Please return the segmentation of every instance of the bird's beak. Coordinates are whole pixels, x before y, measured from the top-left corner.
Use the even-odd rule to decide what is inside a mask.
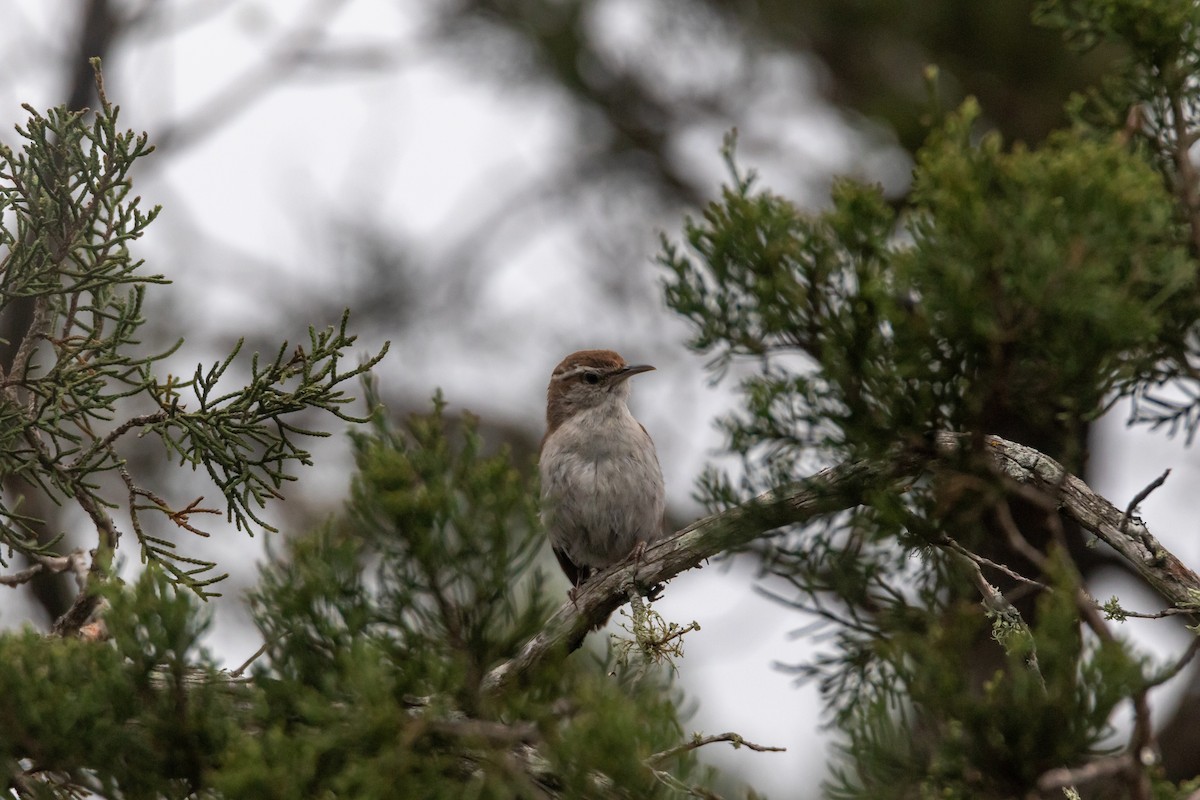
[[[637,374],[650,371],[655,370],[655,367],[648,365],[630,365],[621,369],[614,375],[616,383],[621,382]]]

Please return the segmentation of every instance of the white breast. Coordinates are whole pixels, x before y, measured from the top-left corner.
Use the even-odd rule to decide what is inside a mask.
[[[651,439],[622,402],[611,402],[583,411],[562,424],[545,442],[539,465],[542,488],[542,515],[553,544],[566,552],[575,564],[601,569],[625,558],[638,543],[651,543],[661,537],[664,502],[663,478]]]

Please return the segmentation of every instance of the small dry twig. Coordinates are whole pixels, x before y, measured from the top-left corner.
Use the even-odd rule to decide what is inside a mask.
[[[1134,496],[1127,507],[1122,520],[1121,527],[1122,531],[1140,504],[1152,493],[1158,488],[1162,486],[1167,478],[1171,474],[1171,469],[1167,468],[1162,474]]]
[[[760,745],[746,740],[741,735],[734,732],[727,732],[719,734],[704,736],[698,733],[694,734],[691,740],[664,751],[649,756],[644,761],[648,766],[652,766],[668,759],[713,743],[722,742],[730,742],[735,749],[743,747],[759,752],[786,752],[786,748],[780,747]]]
[[[685,784],[674,776],[658,767],[662,762],[712,743],[721,742],[730,742],[735,749],[745,747],[760,752],[785,752],[786,748],[759,745],[746,740],[739,734],[732,732],[706,736],[696,733],[691,740],[669,749],[649,756],[643,762],[651,771],[657,780],[672,789],[703,800],[720,800],[720,796],[705,787]]]
[[[266,641],[244,662],[236,669],[228,674],[233,678],[240,678],[246,670],[259,658],[267,651],[271,643],[270,641]]]

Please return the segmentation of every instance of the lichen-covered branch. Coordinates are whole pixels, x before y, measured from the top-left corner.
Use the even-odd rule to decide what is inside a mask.
[[[528,682],[541,664],[566,655],[579,646],[589,629],[602,621],[627,599],[625,586],[631,581],[646,589],[702,564],[705,560],[788,525],[808,522],[822,515],[859,506],[865,490],[883,483],[914,477],[937,465],[935,460],[922,461],[907,453],[888,461],[856,461],[827,469],[787,489],[769,492],[744,505],[698,521],[646,551],[640,563],[622,565],[596,576],[577,593],[575,600],[564,603],[536,636],[527,642],[517,656],[494,667],[483,681],[484,693],[497,694],[510,685]],[[1200,605],[1200,578],[1158,542],[1141,520],[1129,517],[1076,476],[1066,473],[1060,464],[1036,450],[992,435],[986,438],[987,450],[999,471],[1010,479],[1042,491],[1068,517],[1115,549],[1172,606],[1186,608]],[[948,456],[962,447],[962,436],[946,433],[936,437],[939,451]]]
[[[1057,462],[1032,448],[992,436],[986,440],[992,456],[1003,473],[1017,482],[1037,488],[1056,500],[1062,513],[1111,547],[1171,605],[1183,608],[1200,606],[1200,577],[1165,548],[1149,530],[1142,520],[1126,514],[1093,490],[1082,479],[1066,472]]]
[[[540,633],[528,642],[516,657],[492,669],[483,682],[483,692],[495,695],[514,682],[526,683],[539,665],[556,656],[562,657],[578,647],[589,630],[602,622],[626,600],[626,587],[630,581],[647,588],[670,579],[680,573],[700,566],[705,560],[789,524],[801,522],[854,505],[865,488],[896,476],[900,464],[877,464],[861,461],[830,468],[787,490],[765,493],[751,502],[698,521],[647,550],[639,563],[618,566],[594,577],[549,619]]]

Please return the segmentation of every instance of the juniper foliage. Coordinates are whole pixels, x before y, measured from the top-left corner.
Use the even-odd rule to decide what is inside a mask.
[[[586,654],[550,666],[527,685],[493,697],[480,689],[487,668],[514,655],[541,627],[552,610],[544,575],[534,560],[545,538],[536,524],[535,496],[505,450],[488,454],[471,417],[451,425],[443,401],[436,396],[431,414],[414,416],[397,428],[378,416],[372,433],[354,435],[358,469],[346,517],[293,542],[265,571],[251,602],[268,645],[266,665],[254,677],[262,692],[247,733],[214,783],[228,796],[301,797],[323,796],[394,797],[398,787],[413,797],[650,797],[664,795],[664,785],[642,762],[682,740],[674,695],[656,678],[641,681]],[[670,771],[685,777],[687,759]]]
[[[36,537],[47,522],[22,514],[21,495],[9,490],[0,506],[3,567],[18,553],[35,566],[4,578],[15,586],[39,570],[76,570],[81,580],[79,599],[49,637],[30,631],[0,634],[0,768],[7,789],[23,797],[364,797],[662,796],[692,773],[689,751],[666,752],[683,740],[676,693],[655,670],[631,670],[589,653],[552,664],[521,686],[485,693],[484,676],[542,628],[552,603],[535,560],[542,544],[531,481],[506,452],[488,450],[469,415],[452,424],[438,395],[430,412],[397,425],[386,419],[366,377],[385,351],[347,365],[355,341],[345,316],[338,327],[312,331],[308,343],[241,361],[239,343],[228,356],[184,379],[158,370],[179,345],[146,355],[138,338],[144,303],[164,277],[147,273],[130,248],[156,217],[131,190],[135,162],[153,152],[145,136],[122,131],[100,85],[101,107],[94,113],[29,111],[20,149],[0,147],[0,245],[0,316],[27,302],[32,321],[14,344],[12,364],[0,378],[0,475],[63,505],[79,507],[96,528],[94,559]],[[164,522],[201,536],[199,514],[224,513],[234,530],[271,529],[261,511],[311,458],[303,439],[328,433],[298,424],[298,413],[318,411],[372,427],[352,436],[358,465],[347,509],[337,520],[275,546],[249,601],[267,644],[250,678],[219,672],[200,642],[210,616],[198,603],[214,593],[217,564],[185,553],[158,530]],[[224,499],[224,509],[167,502],[135,475],[121,448],[134,436],[159,440],[163,459],[208,477]],[[134,586],[122,586],[113,568],[131,533],[147,566]],[[350,415],[345,381],[362,377],[371,416]]]
[[[205,598],[222,578],[214,562],[183,554],[172,540],[154,530],[165,523],[201,536],[199,514],[224,514],[238,529],[271,528],[260,512],[311,458],[302,440],[329,434],[299,427],[289,418],[304,410],[319,409],[353,422],[344,409],[353,399],[341,386],[376,365],[386,351],[346,365],[355,339],[348,331],[348,313],[334,329],[310,331],[309,343],[292,349],[284,342],[271,358],[251,357],[247,382],[232,386],[229,374],[242,345],[211,367],[197,366],[190,380],[161,373],[157,368],[182,342],[147,355],[139,338],[147,290],[166,279],[146,272],[129,248],[155,219],[159,209],[144,210],[129,178],[137,161],[153,153],[146,136],[118,128],[118,109],[107,101],[100,83],[101,107],[94,115],[57,108],[43,114],[27,106],[30,121],[17,129],[21,146],[0,145],[0,316],[30,320],[7,345],[13,353],[0,380],[0,473],[9,481],[10,495],[0,505],[0,567],[16,552],[37,562],[64,555],[56,548],[62,535],[38,538],[45,520],[32,519],[22,512],[23,491],[40,491],[56,505],[73,504],[84,512],[100,536],[93,571],[101,579],[111,567],[120,532],[112,516],[118,509],[127,516],[143,560],[157,564],[177,583]],[[128,472],[121,448],[124,438],[154,436],[180,465],[207,473],[225,501],[223,509],[165,500]],[[11,491],[17,478],[27,490]]]
[[[725,143],[730,183],[699,218],[687,220],[682,242],[663,237],[667,304],[692,324],[691,347],[709,355],[718,378],[736,364],[754,364],[738,382],[742,408],[722,422],[729,448],[744,464],[741,479],[710,473],[700,487],[711,508],[722,509],[802,479],[820,466],[852,459],[928,458],[939,466],[919,480],[878,486],[863,504],[753,548],[781,601],[817,615],[831,650],[793,669],[799,677],[818,681],[831,722],[842,732],[841,758],[825,788],[832,797],[1028,797],[1048,770],[1096,759],[1122,700],[1137,704],[1153,678],[1146,658],[1095,618],[1071,555],[1078,535],[1054,522],[1054,499],[1033,497],[999,473],[984,452],[993,422],[1014,411],[1034,430],[1057,430],[1068,443],[1094,418],[1121,401],[1135,401],[1133,421],[1194,431],[1195,392],[1198,188],[1189,154],[1199,123],[1195,75],[1200,14],[1194,3],[1086,2],[1043,3],[1039,20],[1060,26],[1078,47],[1119,42],[1126,58],[1104,86],[1071,102],[1075,123],[1032,148],[983,129],[974,100],[936,118],[917,156],[909,196],[895,204],[877,187],[846,179],[834,184],[828,209],[811,214],[772,192],[736,164],[733,137]],[[1015,599],[1001,611],[976,589],[979,569]],[[941,430],[964,434],[969,445],[952,455],[937,452],[932,436]],[[1029,546],[1030,526],[1055,531],[1043,548]],[[1054,455],[1078,472],[1086,453],[1071,451]]]
[[[934,115],[903,202],[849,178],[835,184],[828,208],[814,214],[761,187],[726,144],[730,186],[662,250],[667,304],[692,325],[694,349],[711,355],[717,376],[749,361],[757,369],[739,383],[744,406],[721,424],[746,468],[740,481],[710,473],[701,488],[715,509],[795,481],[831,461],[903,459],[931,467],[915,480],[881,482],[849,509],[754,545],[782,600],[820,617],[829,647],[795,674],[818,682],[840,743],[825,788],[830,797],[997,798],[1057,795],[1042,785],[1053,771],[1123,757],[1109,790],[1137,797],[1184,797],[1195,788],[1164,781],[1151,764],[1145,693],[1172,670],[1153,664],[1120,634],[1125,609],[1088,598],[1076,562],[1080,533],[1053,526],[1054,501],[1006,480],[986,458],[991,422],[1014,409],[1069,442],[1096,416],[1128,398],[1136,421],[1192,435],[1199,415],[1195,377],[1200,188],[1189,154],[1198,130],[1198,9],[1186,1],[1064,0],[1042,3],[1037,16],[1082,50],[1104,45],[1125,55],[1106,82],[1071,102],[1072,125],[1032,148],[985,131],[975,102]],[[680,697],[651,670],[647,680],[588,655],[544,660],[536,678],[488,691],[483,677],[542,629],[552,605],[534,555],[539,545],[530,485],[507,454],[488,451],[470,418],[451,425],[439,396],[430,414],[392,423],[377,410],[370,430],[354,435],[357,470],[345,515],[277,546],[250,600],[267,646],[250,679],[228,680],[199,645],[215,565],[175,551],[148,520],[191,528],[200,505],[167,503],[129,475],[119,447],[134,432],[160,438],[168,455],[214,480],[235,527],[264,527],[261,509],[309,456],[290,413],[316,407],[348,419],[342,383],[377,361],[342,370],[351,339],[344,324],[251,364],[246,386],[229,386],[237,352],[185,380],[154,373],[166,353],[138,354],[141,303],[161,277],[144,274],[128,247],[153,219],[130,192],[130,167],[150,146],[115,126],[116,110],[105,101],[96,116],[32,112],[21,151],[0,150],[5,259],[0,274],[0,312],[24,303],[34,312],[0,383],[0,471],[85,512],[99,542],[84,596],[105,607],[106,642],[15,633],[0,635],[0,762],[10,790],[27,797],[394,797],[638,797],[711,791],[681,750]],[[0,543],[49,570],[64,556],[6,494]],[[122,526],[135,535],[149,568],[132,588],[110,576]],[[1134,732],[1115,754],[1106,752],[1118,708],[1136,708]],[[1034,548],[1024,537],[1032,518],[1055,534]],[[935,433],[962,433],[958,451],[938,451]],[[1055,454],[1078,470],[1085,452]]]

